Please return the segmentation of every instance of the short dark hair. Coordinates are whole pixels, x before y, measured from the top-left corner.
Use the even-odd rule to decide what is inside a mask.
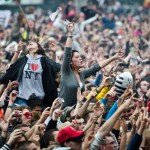
[[[12,110],[17,110],[24,111],[22,110],[26,109],[30,111],[31,111],[31,108],[26,106],[20,106],[18,107],[19,106],[13,108],[15,109]]]
[[[37,43],[38,47],[37,54],[39,54],[45,56],[46,56],[45,51],[39,43],[35,41]]]
[[[108,137],[112,137],[113,138],[111,134],[109,133],[102,139],[101,144],[101,145],[105,145],[106,143],[106,138]]]
[[[23,127],[30,127],[28,125],[24,124],[20,124],[16,126],[15,126],[13,130],[20,129]]]
[[[56,128],[52,129],[46,132],[42,137],[40,141],[40,144],[41,148],[47,148],[49,145],[49,141],[54,141],[55,143],[55,139],[53,133],[53,132],[58,131],[60,131]]]
[[[72,59],[72,58],[75,52],[79,53],[79,51],[77,50],[72,50],[71,57],[71,61]]]
[[[16,149],[19,150],[27,150],[28,148],[27,147],[31,144],[35,142],[32,141],[22,141],[24,142],[19,142]]]
[[[144,78],[142,78],[136,85],[136,89],[137,89],[141,87],[141,82],[146,81],[146,82],[148,81]]]
[[[19,14],[17,18],[18,23],[20,23],[23,19],[24,18],[23,14]]]
[[[83,118],[77,115],[76,116],[72,116],[69,120],[69,122],[73,122],[71,121],[74,120],[76,117],[76,119],[80,119]]]

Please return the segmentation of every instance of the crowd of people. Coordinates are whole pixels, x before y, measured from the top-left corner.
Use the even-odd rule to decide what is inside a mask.
[[[0,150],[82,150],[150,150],[150,48],[150,20],[149,16],[150,12],[150,3],[145,3],[143,6],[137,5],[133,7],[123,4],[118,1],[100,1],[94,2],[89,0],[80,1],[70,1],[66,4],[62,3],[55,12],[32,7],[27,7],[24,14],[13,12],[12,13],[7,26],[0,26],[0,134]]]

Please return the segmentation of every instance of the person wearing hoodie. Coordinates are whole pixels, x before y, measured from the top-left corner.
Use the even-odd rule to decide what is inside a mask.
[[[9,68],[4,76],[0,78],[0,83],[3,84],[7,85],[10,80],[12,81],[16,80],[19,82],[18,91],[18,96],[15,102],[16,103],[20,105],[29,106],[31,100],[37,100],[35,99],[41,100],[41,104],[44,106],[51,106],[51,105],[53,101],[57,96],[57,84],[55,80],[56,78],[57,72],[61,71],[60,70],[60,64],[58,64],[46,56],[45,55],[43,48],[41,47],[39,43],[33,40],[34,41],[30,41],[27,47],[28,53],[27,55],[20,58],[14,63]]]

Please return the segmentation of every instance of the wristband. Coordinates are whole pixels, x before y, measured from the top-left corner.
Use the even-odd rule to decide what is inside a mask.
[[[19,54],[20,52],[16,50],[15,52]]]
[[[68,36],[68,38],[73,38],[73,36]]]
[[[8,105],[7,108],[11,108],[12,110],[13,106],[12,105]]]

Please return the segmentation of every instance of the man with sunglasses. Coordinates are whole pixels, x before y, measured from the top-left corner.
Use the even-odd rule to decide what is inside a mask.
[[[117,150],[118,149],[118,145],[116,140],[110,135],[107,136],[106,135],[101,144],[101,146],[100,150]]]
[[[32,114],[28,108],[24,108],[22,111],[22,117],[21,115],[22,120],[22,124],[25,124],[30,126],[31,124]]]

